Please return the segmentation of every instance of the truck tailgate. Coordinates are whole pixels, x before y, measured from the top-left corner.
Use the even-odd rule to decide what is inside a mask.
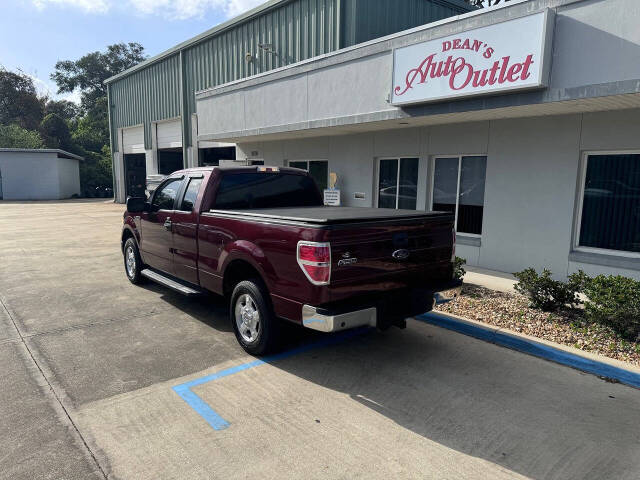
[[[451,266],[453,227],[453,216],[425,213],[422,217],[402,218],[381,222],[345,224],[331,229],[328,236],[331,244],[332,264],[331,283],[332,289],[356,288],[364,282],[368,284],[377,282],[383,284],[390,282],[407,282],[409,277],[413,280],[422,279],[425,284],[434,281],[442,280],[443,275],[447,275]]]

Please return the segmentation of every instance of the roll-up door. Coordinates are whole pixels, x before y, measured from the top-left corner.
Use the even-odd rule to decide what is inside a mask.
[[[182,148],[182,133],[181,122],[179,119],[174,121],[161,122],[157,123],[157,149]]]
[[[123,153],[128,154],[145,153],[144,136],[144,129],[142,125],[138,127],[126,128],[122,130],[122,143]]]

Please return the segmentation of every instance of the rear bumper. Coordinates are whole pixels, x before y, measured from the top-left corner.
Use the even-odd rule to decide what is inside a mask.
[[[304,327],[323,332],[335,332],[363,326],[367,326],[383,328],[401,320],[430,311],[435,304],[447,303],[461,294],[462,281],[452,281],[451,283],[436,289],[421,288],[390,292],[378,300],[367,305],[342,306],[333,308],[319,307],[304,305],[302,309],[302,323]]]
[[[310,329],[328,333],[340,331],[367,325],[374,327],[377,325],[377,312],[375,307],[343,313],[332,313],[305,304],[302,311],[303,321],[302,319],[303,326]]]

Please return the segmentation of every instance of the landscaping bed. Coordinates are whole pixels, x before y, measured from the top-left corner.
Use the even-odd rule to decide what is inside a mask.
[[[436,311],[453,314],[459,316],[576,348],[584,351],[601,355],[626,362],[640,367],[640,340],[632,341],[625,339],[609,327],[586,320],[583,309],[566,308],[551,313],[529,307],[529,299],[523,295],[499,292],[472,285],[464,285],[462,296],[447,304],[437,306]]]

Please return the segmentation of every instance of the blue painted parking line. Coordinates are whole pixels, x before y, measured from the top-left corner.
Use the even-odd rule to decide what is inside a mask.
[[[173,390],[192,408],[215,430],[223,430],[229,427],[230,423],[224,419],[193,391],[192,388],[262,365],[272,363],[319,348],[335,345],[361,335],[372,330],[369,326],[347,331],[342,333],[330,336],[328,335],[320,341],[309,344],[284,352],[259,359],[236,366],[172,387]]]
[[[432,312],[416,317],[416,319],[450,330],[518,351],[551,361],[602,377],[614,380],[633,387],[640,388],[640,374],[635,372],[614,366],[540,343],[529,339],[505,332],[501,332],[479,326],[437,313]]]

